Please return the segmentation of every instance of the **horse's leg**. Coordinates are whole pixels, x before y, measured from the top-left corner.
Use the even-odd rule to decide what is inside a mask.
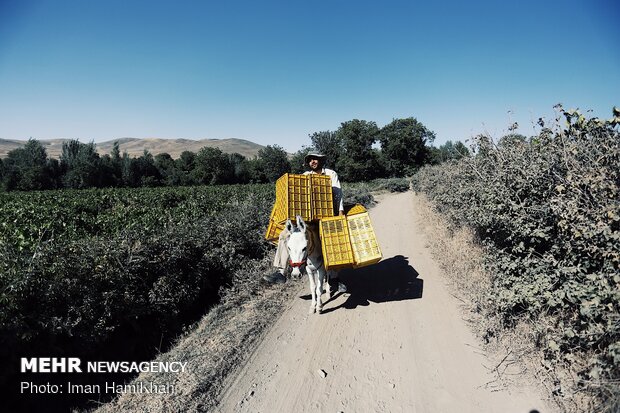
[[[317,298],[316,309],[319,314],[320,312],[321,314],[323,305],[322,304],[321,296],[323,292],[323,277],[321,271],[317,270],[314,272],[314,276],[316,280],[316,292]]]
[[[330,298],[332,297],[331,284],[330,286],[329,277],[330,271],[328,271],[323,268],[321,268],[319,276],[323,281],[326,285],[325,289],[328,296]]]
[[[310,304],[309,314],[313,314],[315,312],[316,302],[316,287],[315,283],[314,276],[311,271],[308,269],[306,270],[309,280],[310,284],[310,288],[312,299],[311,306]]]

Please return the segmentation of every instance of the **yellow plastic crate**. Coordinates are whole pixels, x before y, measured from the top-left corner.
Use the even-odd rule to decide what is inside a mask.
[[[283,223],[278,222],[275,218],[276,208],[277,205],[275,203],[270,214],[269,223],[265,235],[265,239],[273,244],[277,245],[279,236],[285,226]]]
[[[287,173],[281,176],[276,182],[276,202],[274,216],[275,222],[282,222],[289,218],[294,220],[298,214],[306,221],[310,221],[312,218],[310,181],[308,175],[290,174]]]
[[[332,192],[331,179],[328,175],[309,174],[311,190],[312,219],[319,219],[334,216],[334,209]]]
[[[346,216],[339,216],[321,219],[319,227],[324,263],[326,269],[337,269],[351,267],[354,263],[354,259]]]
[[[347,208],[345,205],[345,215],[349,216],[367,212],[366,208],[360,204],[356,204]]]
[[[382,254],[374,231],[370,219],[369,214],[366,212],[347,217],[349,235],[354,257],[354,268],[370,265],[379,262],[382,258]]]
[[[306,221],[310,221],[334,216],[333,200],[331,182],[331,178],[328,176],[313,174],[306,175],[292,174],[284,174],[276,181],[276,201],[272,215],[275,222],[282,223],[288,219],[294,220],[298,214]]]
[[[275,245],[277,246],[280,234],[285,228],[285,224],[280,223],[276,222],[272,219],[270,219],[268,227],[265,235],[265,239]]]

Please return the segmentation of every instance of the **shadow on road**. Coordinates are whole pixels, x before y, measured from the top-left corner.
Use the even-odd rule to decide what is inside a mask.
[[[409,263],[407,257],[399,255],[384,260],[374,265],[357,269],[348,269],[340,271],[340,279],[346,284],[348,291],[348,296],[345,302],[333,308],[324,308],[323,313],[328,313],[340,308],[353,309],[360,305],[367,306],[370,302],[379,303],[423,298],[423,280],[418,278],[419,274]],[[338,297],[339,293],[325,303],[326,304]],[[309,299],[310,295],[303,295],[302,299]]]

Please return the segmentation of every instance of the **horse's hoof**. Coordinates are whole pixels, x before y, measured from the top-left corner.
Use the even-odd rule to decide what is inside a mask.
[[[310,308],[308,312],[310,314],[314,314],[315,310],[314,306],[313,308]]]
[[[322,308],[318,308],[317,311],[318,314],[322,314],[323,310]]]

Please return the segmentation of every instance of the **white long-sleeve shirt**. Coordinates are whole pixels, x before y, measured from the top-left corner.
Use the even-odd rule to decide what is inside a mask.
[[[323,168],[320,174],[329,176],[331,178],[332,188],[332,192],[334,200],[334,205],[338,207],[338,212],[344,212],[343,202],[343,198],[341,186],[337,173],[333,170],[327,168]],[[319,174],[318,172],[312,171],[306,171],[303,175],[314,174]]]

